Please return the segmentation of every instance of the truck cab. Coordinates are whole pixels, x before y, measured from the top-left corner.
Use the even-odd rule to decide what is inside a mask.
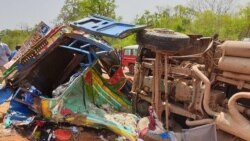
[[[127,46],[122,49],[122,57],[121,62],[122,60],[122,66],[124,66],[128,67],[129,71],[130,74],[134,74],[134,67],[136,60],[136,58],[138,50],[138,45],[129,45],[131,46]]]

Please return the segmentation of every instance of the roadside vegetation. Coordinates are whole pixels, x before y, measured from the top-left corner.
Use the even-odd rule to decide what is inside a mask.
[[[158,27],[171,29],[176,31],[181,32],[188,34],[201,34],[205,36],[211,36],[216,33],[219,34],[219,39],[229,39],[240,40],[245,37],[250,37],[250,3],[241,7],[237,6],[236,0],[189,0],[188,5],[177,5],[174,7],[157,7],[158,10],[156,12],[152,12],[147,10],[141,15],[137,15],[135,19],[134,18],[134,23],[139,24],[145,24],[150,25],[153,27]],[[118,20],[122,20],[122,17],[118,17],[115,12],[116,7],[115,0],[65,0],[65,3],[61,11],[56,20],[58,24],[64,23],[68,23],[71,21],[77,20],[87,16],[93,13],[113,18]],[[3,35],[3,41],[9,45],[12,50],[16,44],[21,44],[28,36],[32,32],[29,30],[5,30],[0,32],[1,35]],[[135,44],[135,36],[130,36],[132,37],[122,40],[111,40],[114,46],[119,48],[128,45]]]

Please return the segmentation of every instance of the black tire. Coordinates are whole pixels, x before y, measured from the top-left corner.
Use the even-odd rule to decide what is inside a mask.
[[[142,31],[137,33],[137,43],[147,48],[165,51],[170,52],[177,52],[184,48],[188,47],[189,43],[189,36],[186,35],[181,33],[176,32],[166,29],[146,29]]]

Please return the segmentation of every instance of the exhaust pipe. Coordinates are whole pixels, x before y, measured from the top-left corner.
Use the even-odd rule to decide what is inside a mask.
[[[219,113],[212,110],[209,106],[210,99],[211,83],[209,79],[199,70],[199,67],[204,67],[201,65],[195,65],[193,66],[192,67],[192,71],[203,81],[205,85],[205,89],[203,101],[203,105],[205,112],[211,116],[216,117],[215,122],[218,128],[224,131],[236,136],[245,140],[250,141],[250,133],[249,135],[250,127],[250,122],[243,116],[242,116],[237,107],[237,100],[241,98],[243,98],[250,99],[250,92],[241,92],[237,93],[230,98],[228,102],[229,114],[223,112]],[[193,125],[204,124],[202,123],[211,122],[211,121],[207,120],[201,121],[196,121],[198,122],[193,121]],[[188,120],[187,123],[189,122]]]
[[[185,123],[186,123],[186,125],[190,127],[195,126],[199,126],[207,124],[211,124],[215,122],[214,121],[213,119],[205,119],[190,121],[188,118]]]
[[[197,76],[203,81],[205,85],[205,89],[203,101],[203,106],[205,111],[208,115],[213,116],[213,117],[218,115],[220,113],[218,113],[214,111],[209,107],[210,95],[211,87],[211,83],[209,79],[199,70],[200,67],[204,67],[204,64],[203,66],[201,65],[194,65],[193,67],[192,65],[192,70],[196,75]]]
[[[243,98],[250,99],[250,93],[248,92],[239,92],[234,95],[229,99],[228,106],[229,110],[229,114],[221,112],[219,116],[217,116],[216,121],[217,127],[227,132],[232,134],[245,140],[250,141],[250,133],[249,135],[250,127],[250,123],[246,118],[242,116],[237,108],[237,101],[238,99]]]

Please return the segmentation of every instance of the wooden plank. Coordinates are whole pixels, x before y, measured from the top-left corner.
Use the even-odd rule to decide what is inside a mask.
[[[168,57],[166,54],[164,57],[164,73],[165,71],[164,78],[164,82],[165,96],[166,106],[165,104],[165,109],[166,123],[166,129],[169,130],[169,119],[168,121],[169,114],[169,110],[168,95]]]
[[[161,61],[161,57],[160,53],[156,53],[156,57],[154,72],[154,84],[155,88],[154,86],[155,92],[154,98],[155,108],[154,106],[157,116],[158,114],[158,118],[161,119],[161,115],[160,111],[161,112],[160,108],[162,105],[161,99],[160,86],[161,75],[160,71]]]

